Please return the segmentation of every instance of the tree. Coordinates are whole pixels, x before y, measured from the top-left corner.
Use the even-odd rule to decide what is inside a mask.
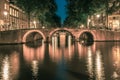
[[[28,19],[28,25],[30,28],[30,15],[31,17],[33,10],[34,12],[35,6],[34,2],[35,4],[35,0],[16,0],[16,5],[22,9],[24,12],[25,10],[26,15],[27,13]]]
[[[38,0],[36,1],[36,9],[35,9],[35,14],[38,18],[42,26],[52,26],[52,27],[59,23],[56,23],[56,21],[54,19],[59,19],[59,18],[54,18],[58,16],[55,13],[57,9],[57,6],[54,0]],[[42,3],[42,4],[41,3]],[[41,5],[40,5],[41,4]],[[59,25],[58,25],[59,26]]]
[[[88,17],[96,13],[101,13],[105,11],[105,7],[106,7],[104,3],[104,0],[75,0],[77,1],[71,0],[67,0],[68,3],[67,8],[67,12],[68,16],[65,22],[65,24],[69,24],[75,27],[76,27],[82,24],[87,25],[87,21]]]
[[[30,17],[31,15],[37,18],[42,26],[52,26],[56,24],[59,24],[54,22],[56,22],[55,19],[59,19],[61,18],[55,18],[55,15],[57,17],[57,15],[55,13],[57,9],[57,6],[54,0],[17,0],[17,4],[21,9],[27,13],[28,17],[28,23],[30,27]]]

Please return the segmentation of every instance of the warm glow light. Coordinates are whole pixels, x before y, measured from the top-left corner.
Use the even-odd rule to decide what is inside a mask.
[[[91,48],[92,47],[88,47],[88,51],[87,62],[87,66],[88,72],[91,78],[93,77],[93,60]]]
[[[65,33],[61,33],[60,36],[60,45],[61,47],[65,47],[65,38],[66,34]]]
[[[72,53],[71,52],[71,45],[72,47],[71,42],[71,36],[69,34],[68,39],[68,50],[69,56],[70,58]]]
[[[50,49],[50,54],[51,58],[55,61],[59,61],[60,59],[60,54],[58,52],[58,37],[57,36],[53,36],[52,39],[52,46],[49,47],[53,49]]]
[[[9,80],[10,79],[9,76],[9,71],[10,73],[9,68],[10,66],[8,60],[9,62],[8,57],[4,57],[6,58],[3,60],[3,67],[2,71],[3,69],[2,74],[2,78],[3,76],[2,80]]]
[[[97,14],[96,17],[99,18],[100,16],[101,15]]]
[[[45,27],[46,26],[42,26],[43,30]]]
[[[83,28],[85,26],[83,24],[79,27]]]
[[[34,24],[36,24],[36,21],[33,21]]]
[[[115,67],[112,77],[114,79],[118,79],[116,78],[120,77],[118,74],[120,73],[119,69],[120,67],[120,47],[118,46],[114,46],[112,49],[113,59],[112,63],[113,62],[114,69]]]
[[[36,27],[36,21],[33,21],[34,25],[35,29]]]
[[[89,22],[92,20],[88,19],[88,23]]]
[[[104,78],[105,74],[104,76],[104,71],[102,59],[102,56],[99,50],[97,50],[96,55],[96,63],[95,67],[96,65],[95,72],[96,76],[96,80],[105,80],[105,76]]]
[[[36,78],[38,71],[38,61],[37,60],[33,60],[32,62],[32,66],[33,76],[35,76]]]
[[[39,60],[39,62],[42,62],[44,58],[44,45],[41,46],[35,49],[33,48],[27,47],[24,43],[23,48],[23,55],[26,61],[31,63],[33,60]]]
[[[6,16],[9,14],[7,13],[9,12],[5,11],[2,13]]]

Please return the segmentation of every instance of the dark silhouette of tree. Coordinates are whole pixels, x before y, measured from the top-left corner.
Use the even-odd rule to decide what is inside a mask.
[[[57,9],[57,6],[54,0],[37,0],[36,2],[36,6],[35,13],[34,13],[37,17],[39,20],[41,24],[41,26],[44,26],[49,27],[47,26],[51,27],[54,27],[55,26],[56,23],[54,19],[55,19],[55,16],[57,16],[55,13]],[[56,26],[60,26],[58,25],[56,25]],[[58,17],[58,19],[59,19],[59,18]]]
[[[27,12],[28,18],[28,24],[30,27],[30,16],[32,16],[36,17],[39,21],[42,27],[43,26],[52,26],[56,24],[54,18],[55,20],[55,16],[57,16],[55,13],[57,9],[57,6],[54,0],[17,0],[17,3],[16,3],[18,6],[19,7],[24,11],[25,11],[26,14]],[[59,19],[61,18],[56,18]]]
[[[28,25],[30,28],[30,15],[31,17],[33,10],[34,12],[35,6],[34,2],[36,1],[32,0],[16,0],[16,5],[22,9],[24,12],[25,10],[26,15],[27,13],[28,19]]]

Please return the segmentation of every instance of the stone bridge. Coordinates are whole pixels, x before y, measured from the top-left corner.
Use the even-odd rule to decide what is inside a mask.
[[[52,38],[53,34],[63,32],[69,33],[70,35],[74,36],[75,40],[78,41],[82,34],[85,34],[89,36],[92,36],[94,41],[119,41],[120,39],[120,35],[119,37],[120,32],[112,31],[108,30],[104,30],[88,29],[75,29],[65,28],[47,29],[38,28],[36,29],[21,29],[17,30],[1,31],[0,34],[0,41],[1,45],[3,43],[23,43],[28,41],[32,41],[34,39],[32,38],[37,39],[41,38],[45,40],[43,41],[51,40],[51,36]],[[31,37],[32,36],[34,37]]]

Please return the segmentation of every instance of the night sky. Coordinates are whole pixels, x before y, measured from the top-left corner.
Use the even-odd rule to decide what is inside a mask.
[[[61,23],[63,23],[64,19],[65,21],[66,15],[66,8],[65,10],[66,1],[64,0],[55,0],[57,4],[58,8],[57,12],[56,12],[61,18]]]

